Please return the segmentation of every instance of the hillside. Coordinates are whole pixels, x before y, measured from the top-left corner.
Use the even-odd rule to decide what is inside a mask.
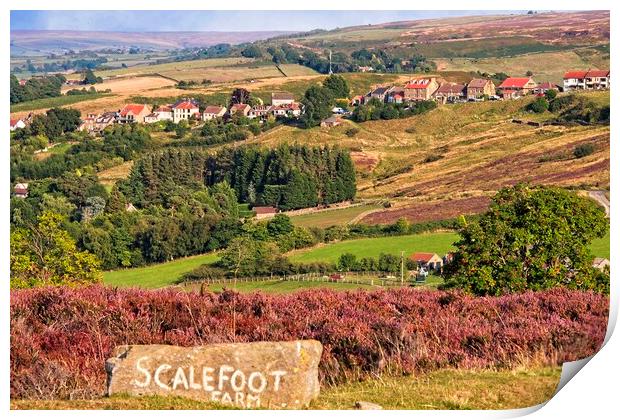
[[[536,120],[553,118],[551,113],[542,117],[528,114],[522,110],[531,99],[525,98],[521,100],[450,105],[443,106],[426,114],[398,120],[372,121],[359,124],[349,122],[333,129],[315,128],[308,130],[288,127],[260,136],[259,143],[272,146],[284,141],[312,144],[338,144],[351,149],[358,168],[358,198],[392,197],[395,208],[379,211],[365,217],[364,221],[379,223],[391,222],[402,216],[414,221],[436,220],[484,210],[488,204],[488,197],[500,188],[520,182],[583,188],[593,187],[604,188],[609,185],[610,139],[609,126],[553,126],[537,127],[512,122],[513,118]],[[577,160],[571,155],[575,147],[589,142],[595,146],[595,153]],[[583,94],[595,101],[609,102],[609,92]],[[352,126],[360,131],[351,138],[345,134]]]

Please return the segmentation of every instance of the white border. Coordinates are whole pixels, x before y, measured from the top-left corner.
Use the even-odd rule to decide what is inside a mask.
[[[522,410],[488,411],[388,411],[378,412],[364,411],[314,412],[310,411],[286,412],[253,411],[181,412],[151,411],[115,412],[114,417],[137,419],[169,418],[171,414],[190,419],[213,416],[231,418],[283,418],[293,415],[297,418],[311,418],[335,414],[340,417],[368,418],[377,416],[397,418],[435,418],[440,419],[463,418],[477,419],[512,418],[529,414],[532,419],[603,419],[615,417],[618,412],[617,381],[620,368],[616,355],[620,353],[620,343],[616,333],[612,335],[618,313],[619,286],[616,271],[620,233],[617,222],[620,216],[616,203],[618,191],[616,177],[618,173],[618,148],[612,140],[611,149],[612,168],[611,245],[612,279],[610,325],[606,345],[583,368],[574,379],[569,381],[546,405]],[[481,0],[429,2],[394,0],[389,3],[365,0],[315,0],[311,3],[279,0],[258,1],[240,0],[233,2],[192,2],[185,5],[164,0],[135,1],[129,4],[125,1],[113,0],[102,2],[89,2],[66,0],[47,2],[31,0],[14,0],[8,4],[3,2],[0,24],[3,39],[0,46],[6,64],[2,66],[0,76],[7,83],[10,69],[8,65],[10,32],[9,9],[58,10],[166,10],[178,5],[181,10],[413,10],[593,10],[612,10],[612,28],[618,29],[617,11],[620,7],[618,2],[591,0],[586,2],[571,0],[557,1],[507,0],[495,2]],[[9,195],[9,144],[5,134],[2,139],[4,151],[1,167],[0,220],[5,221],[0,226],[3,239],[0,244],[4,264],[0,264],[1,275],[5,289],[0,295],[3,321],[1,325],[3,344],[0,348],[2,359],[0,370],[2,377],[0,392],[3,412],[9,410],[9,351],[10,345],[9,318],[9,223],[8,199]],[[106,419],[110,417],[110,412],[105,411],[10,411],[9,416],[16,418],[44,417],[81,418],[85,416]],[[0,108],[6,119],[9,113],[8,88],[2,90]],[[616,69],[618,37],[616,31],[612,30],[612,67]],[[614,110],[612,114],[612,133],[616,131],[618,115]],[[612,109],[619,109],[620,98],[612,95]]]

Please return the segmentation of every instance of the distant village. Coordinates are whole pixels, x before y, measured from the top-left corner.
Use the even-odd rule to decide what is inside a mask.
[[[374,100],[391,104],[404,104],[420,101],[434,100],[441,104],[493,100],[510,100],[533,94],[541,95],[550,90],[567,92],[575,90],[593,90],[610,89],[610,70],[581,70],[565,72],[562,86],[547,82],[536,82],[533,77],[508,77],[498,87],[489,78],[475,78],[466,84],[452,83],[435,76],[424,76],[413,78],[403,85],[376,86],[364,95],[354,96],[350,101],[350,106],[359,106]],[[87,115],[78,130],[95,134],[100,133],[110,124],[144,123],[148,124],[163,121],[178,123],[182,121],[206,121],[231,118],[236,115],[263,122],[269,118],[282,119],[297,119],[303,114],[303,107],[290,92],[272,92],[270,105],[261,104],[252,106],[242,103],[233,104],[228,107],[210,104],[203,107],[194,98],[184,98],[173,104],[158,106],[153,109],[147,104],[128,104],[119,110]],[[320,122],[322,127],[333,127],[342,123],[340,116],[348,114],[348,110],[338,107],[332,109],[334,115]],[[10,119],[10,131],[25,127],[30,119]]]

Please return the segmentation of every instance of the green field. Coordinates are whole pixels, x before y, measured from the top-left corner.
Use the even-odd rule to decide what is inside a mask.
[[[595,239],[590,245],[590,249],[592,253],[595,257],[599,257],[609,259],[610,257],[610,235],[609,230],[605,237],[599,239]]]
[[[98,99],[107,96],[112,96],[109,94],[96,93],[94,94],[72,95],[64,95],[56,97],[38,99],[24,102],[13,105],[11,105],[10,110],[11,113],[16,112],[28,111],[33,110],[50,108],[64,106],[74,104],[80,102]]]
[[[122,269],[104,272],[104,281],[105,285],[125,287],[135,286],[149,288],[156,288],[168,286],[173,284],[179,279],[181,275],[203,264],[215,262],[218,254],[210,253],[175,260],[170,262],[143,267],[127,269]]]
[[[305,262],[322,261],[335,263],[341,254],[346,253],[350,253],[355,254],[358,258],[369,257],[378,257],[380,253],[399,254],[403,250],[407,256],[414,252],[434,252],[441,256],[452,250],[452,243],[458,239],[457,233],[441,232],[439,233],[433,233],[399,236],[371,238],[367,238],[338,242],[316,247],[309,250],[304,250],[296,251],[291,254],[291,260],[295,262]]]
[[[293,216],[290,217],[292,222],[297,226],[310,227],[316,226],[325,228],[330,226],[346,224],[362,213],[371,210],[381,208],[381,206],[372,204],[362,204],[364,205],[355,206],[342,209],[327,210],[303,215]]]

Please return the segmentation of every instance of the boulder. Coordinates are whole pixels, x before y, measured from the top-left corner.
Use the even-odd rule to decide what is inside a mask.
[[[106,370],[108,374],[107,395],[126,394],[137,396],[153,395],[166,396],[177,396],[245,408],[281,408],[296,409],[306,407],[319,393],[318,366],[322,352],[322,344],[314,339],[288,342],[264,342],[217,344],[193,347],[183,347],[164,345],[129,345],[116,347],[113,356],[106,361]]]
[[[365,410],[381,410],[384,408],[383,407],[377,404],[364,401],[358,401],[354,404],[356,409]]]

